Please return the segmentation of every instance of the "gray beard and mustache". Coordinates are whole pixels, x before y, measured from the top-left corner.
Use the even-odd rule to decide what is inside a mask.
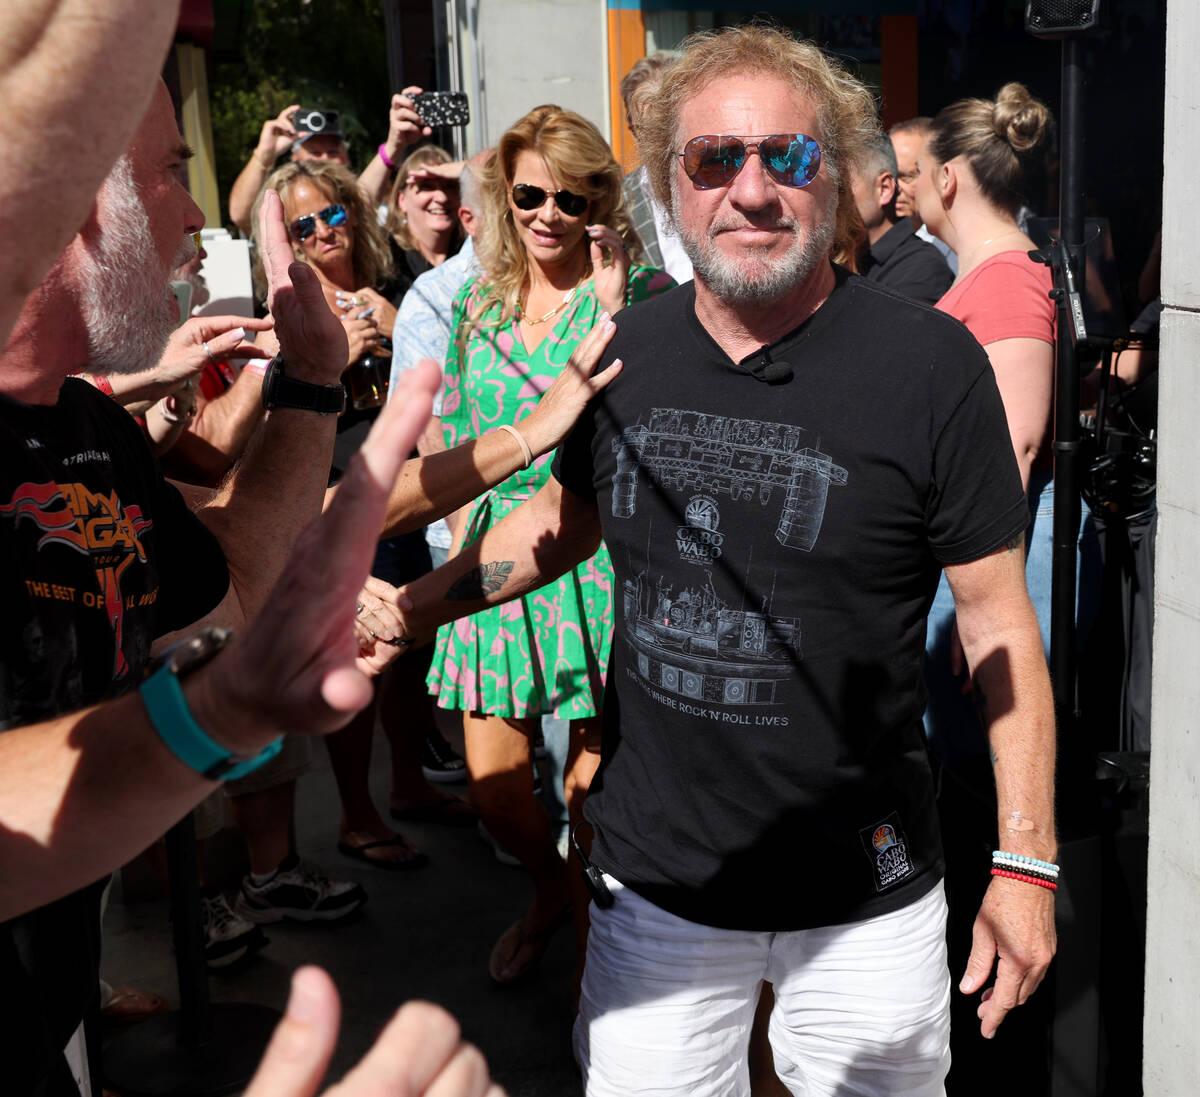
[[[784,216],[765,226],[758,225],[743,216],[727,215],[714,221],[700,234],[694,234],[683,228],[680,216],[678,186],[672,178],[671,219],[685,251],[692,263],[695,276],[720,300],[733,306],[769,304],[782,298],[797,287],[821,264],[827,262],[836,227],[837,190],[833,190],[826,216],[820,218],[809,233],[804,234],[793,218]],[[735,257],[724,253],[716,245],[716,238],[721,232],[751,226],[790,230],[793,240],[785,252],[772,255],[769,247],[743,248]]]
[[[89,367],[94,373],[139,373],[156,365],[177,322],[177,312],[164,275],[158,268],[158,255],[147,212],[136,186],[129,157],[124,155],[115,163],[98,196],[103,228],[82,250],[80,286],[80,311],[88,339]],[[184,237],[170,270],[188,262],[197,252],[192,238]]]

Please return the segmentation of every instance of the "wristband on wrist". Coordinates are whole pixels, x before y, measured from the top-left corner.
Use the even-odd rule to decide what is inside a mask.
[[[111,383],[106,374],[92,374],[91,376],[95,387],[100,391],[111,398],[115,396]]]
[[[382,143],[378,146],[377,153],[379,157],[389,171],[395,171],[397,166],[387,154],[385,143]]]
[[[209,737],[192,716],[179,681],[180,677],[204,665],[214,657],[228,641],[230,632],[223,629],[206,629],[162,653],[160,664],[141,685],[139,691],[152,724],[163,743],[181,762],[209,780],[235,779],[251,773],[280,752],[282,736],[271,742],[256,755],[248,757],[238,756]]]
[[[528,443],[524,437],[516,427],[510,424],[499,424],[497,429],[502,430],[512,435],[520,445],[524,460],[522,468],[528,469],[533,461],[533,453]]]

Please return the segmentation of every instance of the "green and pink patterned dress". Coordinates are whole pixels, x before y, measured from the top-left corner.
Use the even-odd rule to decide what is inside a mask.
[[[596,554],[558,579],[522,597],[441,627],[427,681],[441,708],[520,718],[551,715],[568,720],[597,715],[609,662],[612,635],[613,579],[607,549],[602,545]],[[459,339],[452,339],[446,360],[442,420],[447,446],[453,447],[506,423],[519,426],[559,373],[602,312],[590,280],[578,288],[573,300],[532,354],[526,352],[513,319],[499,327],[489,326],[487,314],[471,333],[464,350]],[[463,545],[469,545],[547,483],[554,455],[551,451],[484,494],[470,506]],[[675,285],[667,274],[637,265],[630,270],[628,300],[638,302]],[[458,332],[474,307],[481,284],[478,279],[466,285],[455,300],[451,330]]]

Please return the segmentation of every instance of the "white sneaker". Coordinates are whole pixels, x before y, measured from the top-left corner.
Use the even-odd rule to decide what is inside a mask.
[[[317,865],[299,859],[293,854],[282,863],[274,875],[262,885],[256,885],[249,876],[244,877],[236,906],[238,914],[255,923],[277,922],[284,919],[299,921],[336,921],[348,916],[361,907],[368,897],[365,891],[358,883],[331,880]]]
[[[211,969],[229,966],[267,944],[267,939],[260,928],[234,912],[224,895],[218,893],[214,898],[201,897],[201,914],[206,966]]]

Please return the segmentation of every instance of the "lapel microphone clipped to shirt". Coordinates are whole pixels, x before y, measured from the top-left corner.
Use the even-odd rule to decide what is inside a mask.
[[[765,345],[756,354],[753,359],[744,360],[741,364],[755,379],[770,385],[785,384],[794,378],[794,371],[791,366],[784,362],[771,360],[769,345]]]

